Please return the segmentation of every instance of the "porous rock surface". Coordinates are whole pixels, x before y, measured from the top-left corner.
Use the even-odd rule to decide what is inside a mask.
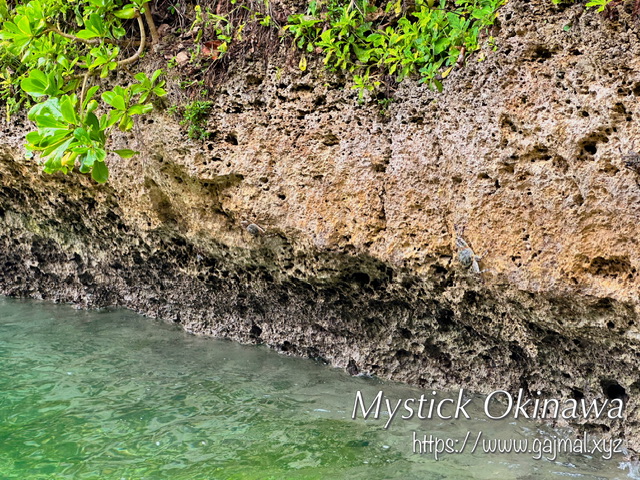
[[[34,161],[24,159],[21,144],[29,126],[18,118],[3,126],[0,155],[0,292],[95,307],[116,305],[178,323],[191,332],[267,344],[281,351],[321,359],[354,373],[367,373],[431,388],[465,388],[481,393],[501,388],[561,399],[624,399],[626,420],[588,419],[588,431],[625,437],[630,447],[640,449],[640,366],[639,269],[640,173],[625,167],[625,153],[639,147],[640,51],[636,26],[630,16],[633,2],[619,3],[610,19],[578,5],[553,6],[550,2],[514,0],[501,9],[499,28],[494,31],[497,51],[486,46],[446,79],[443,94],[412,81],[402,82],[384,112],[374,100],[360,105],[347,79],[324,71],[319,60],[302,73],[288,50],[266,60],[258,55],[231,64],[228,77],[216,93],[208,128],[213,134],[209,142],[192,142],[167,111],[157,111],[116,143],[142,152],[131,160],[110,159],[111,182],[101,187],[82,175],[43,175]],[[456,261],[454,224],[466,227],[464,237],[479,254],[488,249],[481,277],[463,269]],[[240,224],[244,219],[264,227],[266,235],[251,236]]]

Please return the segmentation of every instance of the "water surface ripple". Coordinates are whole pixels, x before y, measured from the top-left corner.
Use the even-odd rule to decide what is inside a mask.
[[[555,461],[531,459],[531,455],[462,454],[442,456],[438,462],[430,455],[412,454],[412,431],[460,439],[469,431],[505,438],[533,438],[559,434],[538,423],[482,420],[396,420],[386,431],[381,420],[350,419],[357,389],[370,399],[381,389],[389,399],[419,397],[421,390],[373,379],[355,378],[313,361],[282,356],[264,347],[242,346],[234,343],[191,336],[179,329],[124,311],[78,311],[68,306],[0,298],[0,478],[25,480],[92,479],[431,479],[543,479],[547,478],[618,479],[633,478],[632,466],[623,463],[622,457],[607,460],[581,455],[562,455]]]

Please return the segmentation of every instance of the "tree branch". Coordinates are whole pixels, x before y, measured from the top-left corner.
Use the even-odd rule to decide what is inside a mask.
[[[49,25],[47,29],[44,33],[51,32],[55,33],[65,38],[90,45],[96,45],[100,43],[104,40],[99,38],[85,39],[81,38],[64,32],[53,26]]]
[[[87,82],[89,77],[90,72],[88,70],[84,75],[81,91],[80,100],[80,106],[82,111],[82,105],[84,102],[85,95],[86,91]],[[80,113],[84,113],[83,111]]]
[[[132,46],[130,45],[138,46],[139,42],[131,40],[115,40],[107,38],[101,38],[84,39],[64,32],[53,26],[48,26],[44,33],[51,32],[55,33],[65,38],[79,42],[89,45],[98,45],[101,43],[106,43],[114,45],[123,46]]]
[[[155,44],[159,43],[159,38],[155,24],[152,16],[151,11],[148,0],[144,5],[144,13],[145,19],[149,27],[152,39],[152,43]]]
[[[137,19],[140,32],[140,43],[137,52],[129,58],[117,62],[117,66],[122,66],[127,65],[133,63],[139,59],[145,48],[146,42],[146,35],[143,21],[141,16],[137,15],[136,19]],[[147,11],[145,8],[145,12]]]

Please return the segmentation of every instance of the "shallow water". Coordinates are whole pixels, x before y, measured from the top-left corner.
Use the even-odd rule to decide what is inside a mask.
[[[476,420],[394,420],[386,431],[383,427],[387,418],[351,420],[356,391],[361,391],[368,405],[380,390],[391,400],[421,396],[421,390],[368,378],[355,378],[313,361],[286,357],[264,348],[191,336],[172,326],[159,323],[122,310],[91,312],[75,310],[67,306],[0,298],[0,479],[353,479],[535,479],[556,478],[619,479],[638,478],[620,454],[606,461],[598,455],[559,454],[557,460],[534,460],[532,454],[494,454],[484,453],[442,454],[437,462],[432,454],[412,453],[412,432],[461,440],[469,431],[472,439],[482,430],[484,438],[542,439],[564,434],[534,422],[492,421],[478,413]]]

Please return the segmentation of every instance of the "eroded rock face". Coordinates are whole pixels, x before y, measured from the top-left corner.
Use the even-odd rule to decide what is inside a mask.
[[[0,292],[92,306],[118,305],[181,324],[189,331],[270,345],[282,351],[319,358],[350,370],[437,388],[463,387],[480,392],[523,389],[554,398],[625,399],[626,421],[589,420],[587,429],[625,436],[631,448],[639,449],[639,260],[640,174],[625,166],[624,153],[640,146],[637,123],[640,70],[636,27],[627,21],[629,5],[618,5],[618,20],[606,20],[578,5],[563,10],[546,3],[513,1],[503,8],[495,53],[487,49],[483,63],[471,56],[466,67],[451,74],[441,95],[409,81],[400,85],[385,113],[374,103],[358,105],[355,92],[338,76],[321,71],[320,63],[303,74],[282,53],[271,59],[251,59],[231,66],[228,80],[220,87],[209,124],[213,139],[204,145],[192,142],[166,112],[156,113],[119,144],[142,151],[136,159],[111,161],[112,181],[99,187],[85,177],[43,176],[33,162],[21,159],[22,128],[18,120],[4,128],[0,162]],[[489,250],[481,266],[491,270],[480,277],[462,269],[455,259],[455,224],[466,226],[465,237],[478,254]],[[240,224],[244,219],[265,228],[265,235],[250,236]]]

